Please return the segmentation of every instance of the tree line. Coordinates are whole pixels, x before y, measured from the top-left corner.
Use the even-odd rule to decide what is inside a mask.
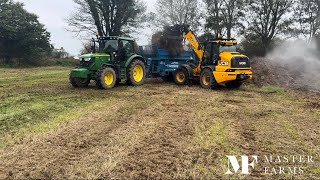
[[[143,31],[147,26],[156,29],[161,29],[164,27],[179,24],[189,24],[198,35],[203,34],[223,35],[225,37],[231,38],[232,36],[241,37],[241,49],[250,55],[263,56],[278,42],[288,38],[304,39],[309,42],[315,40],[319,42],[320,30],[320,0],[157,0],[155,7],[155,12],[147,13],[146,0],[73,0],[77,9],[67,20],[70,30],[78,34],[87,35],[91,36],[96,33],[102,36],[129,36],[134,32],[139,33]],[[50,34],[38,20],[36,15],[28,12],[24,9],[23,4],[9,0],[0,0],[0,58],[4,59],[5,63],[9,63],[14,59],[28,63],[47,55],[53,50],[50,44]]]
[[[307,41],[319,40],[320,26],[320,0],[158,0],[155,7],[156,11],[148,14],[146,12],[146,7],[141,0],[125,0],[125,3],[120,0],[73,0],[78,6],[78,11],[69,18],[69,24],[77,31],[97,31],[102,35],[120,35],[129,34],[133,30],[142,31],[144,27],[140,24],[147,21],[149,25],[160,29],[165,26],[169,26],[177,24],[189,24],[196,31],[202,28],[202,32],[206,34],[210,33],[214,35],[220,34],[228,38],[236,35],[242,37],[241,49],[252,55],[262,56],[266,54],[276,43],[282,39],[290,38],[303,39]]]

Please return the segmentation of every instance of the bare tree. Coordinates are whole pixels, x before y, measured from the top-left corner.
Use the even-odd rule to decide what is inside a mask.
[[[315,36],[316,34],[320,32],[320,1],[318,0],[297,0],[296,7],[295,5],[294,12],[294,18],[295,20],[298,24],[298,26],[295,26],[294,31],[297,35],[301,35],[305,36],[308,40],[312,40]]]
[[[198,27],[199,26],[200,12],[198,5],[198,0],[158,0],[157,3],[157,13],[155,16],[155,24],[156,24],[163,27],[166,26],[170,26],[178,24],[180,25],[183,24],[187,24],[191,25],[194,29]]]
[[[68,22],[73,31],[79,33],[84,31],[87,32],[97,32],[101,35],[106,35],[115,36],[127,33],[133,28],[137,27],[144,19],[144,14],[146,10],[146,6],[139,0],[73,0],[78,6],[76,12],[69,17]]]
[[[251,33],[257,34],[261,41],[263,45],[264,53],[265,54],[270,46],[272,41],[276,35],[280,33],[284,30],[288,28],[288,27],[291,22],[289,19],[286,19],[286,15],[292,10],[293,4],[293,0],[250,0],[246,2],[248,3],[247,15],[246,17],[248,25],[249,26],[247,30],[250,34]]]
[[[205,0],[205,2],[207,9],[207,14],[208,14],[206,18],[206,28],[210,30],[213,30],[215,35],[219,34],[223,34],[224,24],[224,20],[222,12],[223,2],[224,1],[216,0]]]
[[[205,2],[207,7],[208,15],[206,19],[206,27],[211,30],[213,30],[215,34],[224,34],[225,31],[228,38],[230,38],[233,30],[238,27],[243,27],[243,26],[240,20],[244,15],[243,11],[244,11],[243,7],[244,5],[243,1],[239,0],[206,0]]]

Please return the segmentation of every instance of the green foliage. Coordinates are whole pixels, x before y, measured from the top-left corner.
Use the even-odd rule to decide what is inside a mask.
[[[24,64],[37,65],[41,59],[41,57],[47,56],[51,51],[50,38],[50,34],[46,30],[43,25],[39,23],[38,18],[35,14],[28,13],[23,7],[23,4],[14,2],[11,0],[0,0],[0,57],[5,59],[4,64],[13,64],[16,59],[19,64]]]
[[[244,38],[242,42],[241,42],[239,47],[240,51],[248,56],[252,57],[255,56],[262,56],[264,55],[263,44],[261,40],[257,34],[249,33],[248,33],[244,35]]]
[[[264,86],[259,90],[262,92],[270,93],[283,94],[286,92],[286,89],[278,87],[270,86]]]

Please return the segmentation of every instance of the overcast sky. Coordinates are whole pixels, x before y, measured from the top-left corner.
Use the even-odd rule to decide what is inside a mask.
[[[72,0],[16,0],[25,4],[25,8],[30,12],[37,14],[39,17],[39,21],[44,24],[47,29],[51,34],[51,42],[56,48],[65,47],[66,51],[74,55],[78,54],[82,46],[81,40],[72,33],[66,30],[68,26],[65,19],[70,16],[70,15],[75,9],[75,5]],[[139,44],[143,45],[147,44],[149,38],[151,34],[149,29],[145,29],[142,34],[137,40]],[[154,6],[157,0],[142,0],[148,5],[148,11],[154,11]]]

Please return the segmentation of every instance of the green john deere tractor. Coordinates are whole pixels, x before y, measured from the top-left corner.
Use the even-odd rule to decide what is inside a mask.
[[[73,87],[84,87],[88,86],[91,80],[95,81],[98,88],[105,89],[111,89],[117,84],[124,80],[130,85],[139,86],[143,84],[145,80],[146,74],[146,70],[145,61],[143,57],[135,53],[137,51],[134,40],[130,38],[116,37],[100,37],[96,40],[93,39],[92,52],[91,54],[87,54],[80,56],[80,65],[71,71],[70,76],[70,82]],[[96,42],[100,43],[97,49],[96,47]],[[98,52],[95,50],[98,49]]]

